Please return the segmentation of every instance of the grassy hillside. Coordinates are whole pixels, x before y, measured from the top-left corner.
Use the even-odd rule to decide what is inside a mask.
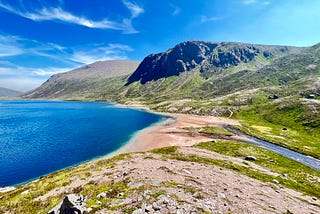
[[[50,78],[38,88],[31,92],[23,95],[22,97],[26,99],[54,99],[77,100],[113,100],[113,95],[117,96],[116,93],[124,84],[128,77],[137,67],[139,63],[138,61],[120,60],[111,60],[109,61],[104,61],[98,62],[64,73],[54,75]]]

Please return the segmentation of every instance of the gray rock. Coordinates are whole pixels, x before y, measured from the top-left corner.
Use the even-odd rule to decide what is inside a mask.
[[[48,214],[82,214],[88,211],[85,207],[86,198],[81,195],[69,194],[71,195],[67,195],[61,202],[48,212]]]
[[[98,198],[102,198],[106,197],[106,193],[104,192],[101,193],[97,195]]]
[[[152,205],[153,210],[158,211],[162,210],[161,209],[161,208],[155,201]]]
[[[246,155],[245,160],[250,161],[256,161],[257,158],[253,156],[247,156]]]
[[[128,187],[131,188],[138,188],[144,185],[144,183],[140,182],[132,182],[128,184]]]

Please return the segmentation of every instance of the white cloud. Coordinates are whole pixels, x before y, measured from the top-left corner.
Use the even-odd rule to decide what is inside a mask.
[[[84,26],[89,28],[104,29],[109,29],[118,30],[122,31],[127,34],[130,33],[135,33],[139,32],[132,27],[131,20],[135,18],[144,12],[143,8],[134,3],[127,1],[123,1],[123,4],[130,10],[131,14],[131,19],[125,19],[121,22],[117,22],[106,19],[101,20],[97,21],[91,20],[85,17],[77,16],[71,13],[66,11],[59,7],[54,8],[43,8],[39,10],[31,11],[33,12],[19,10],[9,5],[5,4],[0,1],[0,7],[12,13],[34,21],[60,21],[66,23],[74,24]]]
[[[92,63],[96,61],[112,60],[119,59],[127,59],[126,53],[134,50],[129,46],[121,44],[110,44],[106,46],[98,46],[94,48],[87,49],[83,49],[75,50],[74,54],[70,57],[71,60],[77,62],[88,64]],[[91,45],[94,46],[96,45]]]
[[[180,14],[181,10],[182,9],[173,4],[169,2],[169,4],[172,8],[173,10],[172,15],[175,16],[179,14]]]
[[[24,51],[18,46],[16,41],[18,37],[12,36],[1,36],[0,34],[0,57],[4,57],[11,56],[19,55]]]
[[[131,17],[132,19],[137,17],[141,14],[144,13],[144,9],[140,6],[135,3],[136,2],[132,2],[125,0],[123,0],[123,4],[129,9],[131,13]]]
[[[224,17],[212,16],[214,17],[201,16],[201,22],[203,23],[208,22],[212,22],[219,21],[224,19]]]
[[[57,68],[53,67],[43,68],[35,68],[19,66],[16,65],[16,67],[0,67],[0,87],[3,87],[21,91],[26,91],[31,90],[39,86],[50,76],[54,74],[65,72],[69,71],[70,70],[74,68],[61,68],[57,67]]]
[[[265,1],[261,3],[266,6],[271,4],[271,2],[269,1]]]
[[[271,4],[271,2],[269,1],[253,0],[243,0],[242,3],[246,5],[259,4],[266,6]]]
[[[243,4],[249,5],[247,4],[253,4],[257,2],[256,0],[243,0]]]
[[[31,69],[31,73],[34,75],[39,76],[43,76],[47,77],[55,74],[60,73],[66,72],[71,70],[74,68],[56,68],[50,67],[52,68],[39,68]]]
[[[133,50],[129,45],[115,43],[107,44],[88,44],[75,47],[64,47],[60,45],[51,43],[44,43],[15,36],[8,36],[0,35],[0,56],[7,52],[7,58],[0,60],[0,87],[6,87],[18,90],[30,90],[38,86],[50,76],[54,74],[68,71],[85,64],[92,63],[96,61],[120,59],[127,59],[127,53]],[[24,61],[20,61],[15,57],[18,55],[27,56],[32,58],[33,62],[33,67],[30,67],[30,63]],[[57,62],[50,65],[43,63],[43,59],[50,61]],[[12,50],[10,53],[5,50]]]
[[[24,92],[33,90],[34,89],[42,84],[46,79],[47,78],[37,79],[39,78],[21,77],[16,77],[12,78],[0,78],[0,86],[3,87],[7,88]]]

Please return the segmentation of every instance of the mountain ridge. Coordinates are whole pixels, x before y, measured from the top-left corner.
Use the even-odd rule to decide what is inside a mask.
[[[20,91],[15,90],[2,87],[0,87],[0,97],[10,97],[19,96],[19,95],[23,93]]]
[[[129,85],[134,82],[139,81],[143,84],[149,81],[172,76],[176,76],[185,71],[189,71],[199,66],[201,72],[211,71],[217,68],[226,68],[239,65],[242,62],[246,63],[253,60],[257,56],[260,54],[266,58],[271,58],[275,55],[280,53],[300,51],[303,48],[299,48],[290,46],[255,45],[246,43],[228,42],[189,41],[180,43],[164,52],[149,55],[143,60],[134,73],[130,76],[126,85]]]
[[[26,93],[21,96],[25,99],[30,99],[47,98],[51,99],[59,97],[63,97],[67,98],[69,95],[74,96],[80,96],[81,98],[81,93],[87,93],[89,90],[90,96],[94,97],[95,93],[102,93],[104,88],[103,81],[108,81],[108,79],[125,77],[134,71],[138,65],[139,61],[125,60],[108,60],[106,61],[100,61],[63,73],[56,74],[52,76],[45,82],[41,86],[30,92]]]

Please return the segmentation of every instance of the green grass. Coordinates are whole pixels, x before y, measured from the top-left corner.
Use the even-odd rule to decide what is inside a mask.
[[[268,168],[272,171],[279,174],[279,176],[275,176],[258,171],[250,167],[246,167],[238,164],[227,161],[219,160],[211,158],[206,158],[195,155],[181,155],[175,147],[171,148],[167,147],[163,149],[153,151],[158,154],[162,154],[164,158],[168,158],[182,161],[193,162],[210,165],[214,165],[233,170],[255,179],[266,182],[272,182],[276,179],[283,186],[299,191],[312,196],[320,197],[320,187],[318,180],[320,177],[320,172],[319,172],[292,160],[288,159],[270,151],[264,150],[247,144],[234,141],[219,141],[215,143],[209,142],[201,143],[196,146],[198,148],[214,151],[228,156],[243,157],[250,155],[257,157],[257,161],[255,163],[264,167]],[[287,177],[281,176],[287,173]]]
[[[222,135],[231,136],[234,134],[221,127],[205,126],[206,127],[202,127],[199,131],[199,133],[202,133],[216,135]]]
[[[320,121],[319,106],[311,107],[294,98],[289,98],[277,103],[269,103],[253,106],[243,109],[237,116],[241,121],[244,126],[237,127],[248,134],[273,143],[283,146],[301,153],[309,155],[320,159]],[[313,108],[313,113],[308,109]]]
[[[273,179],[277,179],[279,183],[289,188],[295,189],[310,195],[320,197],[320,185],[318,181],[320,177],[320,172],[319,172],[293,160],[289,159],[270,151],[249,145],[245,143],[233,141],[228,141],[220,140],[215,143],[207,142],[201,143],[195,146],[198,148],[204,149],[230,156],[237,157],[255,156],[257,159],[254,163],[267,168],[274,172],[279,173],[280,177],[276,177],[271,176]],[[261,179],[254,176],[250,170],[244,170],[245,174],[253,176],[258,179],[261,180]],[[262,176],[262,181],[263,180],[271,180],[270,176],[266,176]],[[287,178],[282,177],[286,173]]]

